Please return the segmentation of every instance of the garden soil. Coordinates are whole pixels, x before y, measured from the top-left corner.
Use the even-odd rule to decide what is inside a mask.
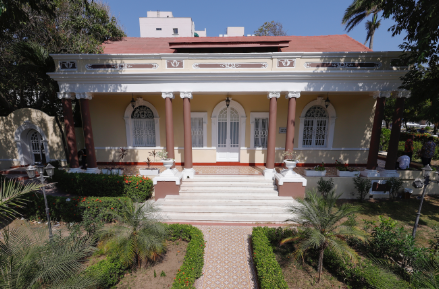
[[[162,258],[162,259],[155,263],[145,269],[141,269],[136,272],[125,275],[116,286],[116,288],[125,289],[138,289],[143,288],[154,289],[171,288],[172,284],[177,273],[183,262],[184,257],[186,253],[187,242],[183,241],[176,241],[170,242],[167,242],[167,251]],[[161,276],[162,271],[167,276]],[[156,273],[156,277],[154,277],[154,270]]]

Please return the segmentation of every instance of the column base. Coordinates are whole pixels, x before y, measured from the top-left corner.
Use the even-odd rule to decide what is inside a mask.
[[[388,178],[393,177],[399,178],[400,176],[398,172],[396,171],[398,170],[384,170],[380,172],[380,177],[384,177]]]
[[[269,180],[273,179],[275,174],[276,174],[276,170],[275,169],[271,169],[265,168],[263,172],[263,174],[266,180],[267,179],[271,179]]]
[[[184,168],[183,173],[182,171],[183,177],[183,179],[189,179],[187,178],[191,179],[194,178],[195,172],[196,171],[192,168]]]
[[[360,172],[360,175],[366,177],[370,178],[371,177],[380,177],[380,172],[379,172],[376,170],[366,170],[368,169],[365,170]]]
[[[69,168],[67,172],[70,173],[85,173],[86,171],[80,168]]]
[[[100,174],[101,172],[102,171],[97,168],[87,168],[85,172],[89,174]]]
[[[177,184],[175,185],[180,185],[183,177],[183,174],[177,170],[175,169],[164,170],[159,176],[153,178],[153,185],[157,185],[157,182],[174,182]]]

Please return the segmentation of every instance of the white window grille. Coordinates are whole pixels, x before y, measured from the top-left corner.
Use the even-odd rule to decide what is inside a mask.
[[[305,115],[303,133],[303,147],[326,147],[327,143],[328,119],[328,115],[326,110],[323,106],[315,105],[308,109]]]
[[[218,118],[218,147],[231,147],[235,148],[239,147],[239,113],[233,108],[225,108],[220,111]]]
[[[268,127],[268,118],[255,118],[254,123],[254,147],[257,148],[265,148],[267,147]]]
[[[31,148],[31,152],[33,156],[34,160],[34,162],[41,162],[43,161],[42,154],[44,154],[44,147],[42,141],[41,135],[36,131],[35,131],[31,133],[30,138]]]
[[[227,113],[227,108],[225,108],[221,110],[218,116],[218,147],[226,147],[227,145],[227,118],[228,120]]]
[[[203,147],[204,133],[204,129],[203,125],[204,121],[203,122],[203,117],[192,117],[191,120],[191,125],[192,143],[192,147]]]
[[[237,111],[233,108],[230,108],[230,147],[239,147],[239,115]]]
[[[152,111],[149,107],[145,106],[139,106],[134,109],[131,115],[133,131],[133,146],[138,147],[155,147],[156,145],[155,123],[154,119],[154,115]]]

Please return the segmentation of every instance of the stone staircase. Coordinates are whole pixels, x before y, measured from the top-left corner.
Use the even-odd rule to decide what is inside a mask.
[[[179,222],[215,222],[219,223],[228,222],[239,222],[252,223],[256,222],[267,223],[275,223],[282,222],[289,218],[290,214],[286,210],[287,206],[296,202],[290,197],[279,197],[277,189],[272,180],[265,180],[263,176],[259,175],[255,176],[239,175],[196,175],[195,178],[183,180],[180,190],[180,195],[167,195],[164,199],[160,199],[155,202],[156,206],[160,209],[164,221]]]

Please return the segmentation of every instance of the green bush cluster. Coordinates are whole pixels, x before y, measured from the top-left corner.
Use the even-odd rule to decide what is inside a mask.
[[[417,153],[419,153],[421,151],[423,144],[422,142],[418,141],[414,141],[413,143],[414,149],[414,153],[413,158],[416,159],[418,158]],[[400,141],[398,144],[398,151],[400,154],[404,154],[405,147],[405,143],[404,141]],[[432,159],[435,160],[439,160],[439,144],[436,146],[435,153]]]
[[[272,240],[276,239],[278,233],[274,230],[266,227],[254,227],[252,233],[253,259],[256,268],[259,286],[263,289],[288,288],[288,286],[285,280],[280,266],[277,261],[268,237],[267,234],[270,234]]]
[[[75,173],[70,173],[60,170],[56,170],[52,180],[61,191],[75,195],[86,196],[113,197],[126,196],[138,201],[143,201],[150,198],[152,194],[153,184],[151,179],[141,176],[130,176],[108,175],[97,174]]]
[[[407,139],[412,138],[413,141],[418,141],[423,143],[424,142],[428,141],[428,138],[431,137],[431,134],[425,133],[413,133],[401,132],[400,135],[400,141],[404,141],[404,143]],[[434,140],[436,141],[434,142],[439,143],[439,140],[437,139]]]
[[[97,286],[100,288],[109,288],[115,285],[120,279],[123,275],[126,269],[122,264],[118,258],[114,257],[107,257],[106,259],[102,260],[95,264],[91,266],[87,267],[84,273],[86,277],[93,278],[98,280]]]
[[[81,222],[84,214],[95,217],[104,212],[109,211],[117,211],[121,209],[121,203],[117,200],[121,200],[124,202],[132,202],[131,198],[125,197],[73,197],[69,198],[65,197],[61,197],[47,196],[48,205],[50,210],[51,221],[77,222]],[[46,220],[45,205],[43,195],[31,193],[23,197],[26,201],[26,207],[22,210],[22,214],[29,220]]]
[[[170,240],[175,240],[180,239],[189,241],[183,263],[178,272],[172,285],[173,289],[182,288],[195,288],[194,285],[195,280],[201,276],[204,263],[204,253],[205,243],[203,233],[197,228],[190,225],[178,224],[172,224],[168,226]]]

